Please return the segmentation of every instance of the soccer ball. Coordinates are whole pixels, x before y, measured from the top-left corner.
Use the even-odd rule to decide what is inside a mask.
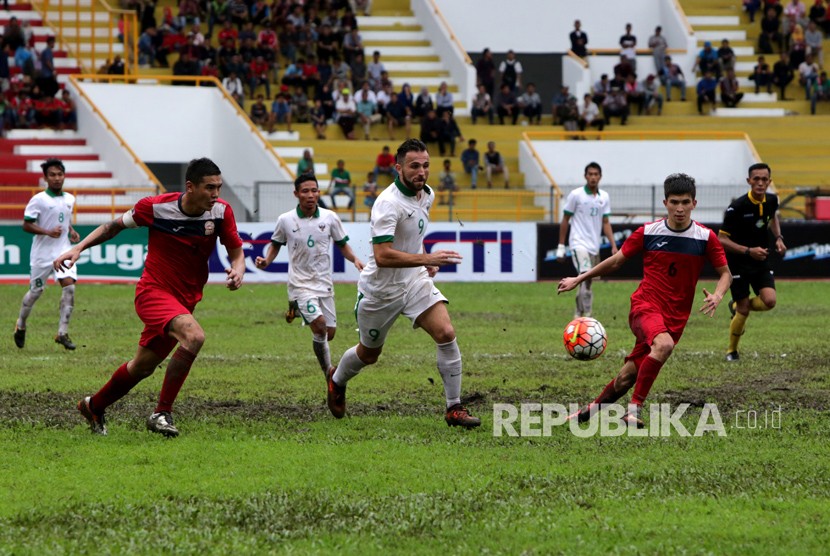
[[[607,337],[606,332],[603,326],[598,320],[588,317],[579,317],[572,320],[566,327],[563,334],[563,339],[566,349],[571,356],[579,360],[591,360],[600,356],[606,348],[607,344]]]

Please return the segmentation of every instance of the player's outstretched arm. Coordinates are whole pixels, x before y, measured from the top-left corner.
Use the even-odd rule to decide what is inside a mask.
[[[726,265],[715,269],[719,276],[719,279],[714,293],[710,293],[703,287],[704,301],[703,305],[699,311],[706,315],[713,317],[719,304],[729,288],[732,282],[732,276],[728,266]]]
[[[246,268],[245,265],[245,259],[242,247],[237,247],[239,248],[228,249],[228,255],[231,265],[230,267],[225,269],[227,276],[227,287],[232,291],[239,289],[241,287]]]
[[[612,273],[619,269],[627,259],[623,254],[622,250],[618,250],[616,253],[588,271],[577,276],[564,278],[560,281],[557,290],[557,294],[572,290],[584,280],[601,276]]]
[[[88,248],[101,244],[116,236],[126,228],[121,217],[115,220],[101,225],[93,231],[79,243],[66,252],[60,255],[53,263],[53,268],[56,270],[71,268],[77,260],[82,252]]]
[[[405,268],[422,266],[431,267],[429,266],[437,267],[452,264],[458,264],[462,259],[461,254],[455,251],[443,250],[437,250],[430,253],[419,253],[415,254],[407,253],[394,249],[391,242],[373,244],[373,252],[376,263],[379,267],[400,268]]]

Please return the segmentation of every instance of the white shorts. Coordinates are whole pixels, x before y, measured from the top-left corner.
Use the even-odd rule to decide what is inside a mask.
[[[403,296],[392,300],[373,300],[359,291],[355,309],[359,331],[360,343],[368,348],[380,348],[385,342],[386,336],[399,315],[404,315],[412,321],[413,328],[417,328],[416,320],[423,313],[432,306],[440,302],[447,302],[446,298],[435,286],[431,278],[423,278],[416,281]]]
[[[77,282],[77,269],[75,265],[68,269],[54,270],[51,264],[36,267],[32,266],[30,270],[30,289],[34,289],[45,288],[48,280],[53,274],[56,284],[60,279],[70,278]]]
[[[297,308],[305,323],[309,324],[323,315],[327,328],[337,328],[334,297],[303,296],[291,302],[297,303]]]
[[[572,248],[572,260],[578,274],[586,272],[595,266],[600,262],[599,254],[595,255],[591,255],[588,251],[582,248]]]

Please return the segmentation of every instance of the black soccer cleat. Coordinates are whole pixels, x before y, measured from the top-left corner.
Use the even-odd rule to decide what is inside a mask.
[[[147,420],[146,425],[149,431],[160,434],[168,438],[176,438],[179,434],[179,430],[175,427],[171,413],[166,411],[153,413]]]
[[[76,346],[71,340],[67,334],[62,334],[55,337],[55,342],[59,344],[63,345],[66,350],[75,350]]]
[[[91,396],[88,396],[79,401],[78,406],[79,411],[86,420],[93,434],[103,435],[107,435],[107,431],[104,414],[98,414],[93,411],[91,405]]]
[[[25,346],[26,329],[20,329],[15,325],[14,338],[14,342],[17,347],[21,349]]]
[[[472,429],[481,425],[481,420],[471,415],[465,407],[458,403],[447,409],[445,416],[445,420],[448,426],[460,426],[467,429]]]
[[[328,372],[327,379],[327,405],[334,418],[341,419],[345,416],[346,410],[346,386],[341,386],[334,382],[333,377],[337,367],[331,367]]]
[[[737,351],[733,351],[726,354],[726,361],[732,362],[737,361],[740,359],[739,353]]]
[[[634,428],[641,429],[645,427],[645,423],[639,416],[641,408],[635,405],[636,406],[630,406],[630,411],[624,414],[621,419],[629,428]]]

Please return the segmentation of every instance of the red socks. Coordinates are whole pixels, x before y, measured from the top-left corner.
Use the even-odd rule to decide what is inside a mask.
[[[173,404],[181,388],[197,355],[180,345],[173,355],[168,364],[158,402],[155,412],[171,412]]]
[[[616,378],[615,376],[605,387],[599,396],[593,401],[591,405],[600,404],[608,404],[617,401],[626,392],[617,393],[615,386]]]
[[[631,401],[634,404],[642,406],[646,397],[647,397],[652,386],[663,365],[662,362],[650,356],[647,356],[640,367],[638,373]]]
[[[115,372],[110,379],[96,394],[91,397],[91,406],[94,412],[99,415],[103,414],[106,408],[123,397],[141,380],[134,377],[127,371],[127,363],[123,363]]]

